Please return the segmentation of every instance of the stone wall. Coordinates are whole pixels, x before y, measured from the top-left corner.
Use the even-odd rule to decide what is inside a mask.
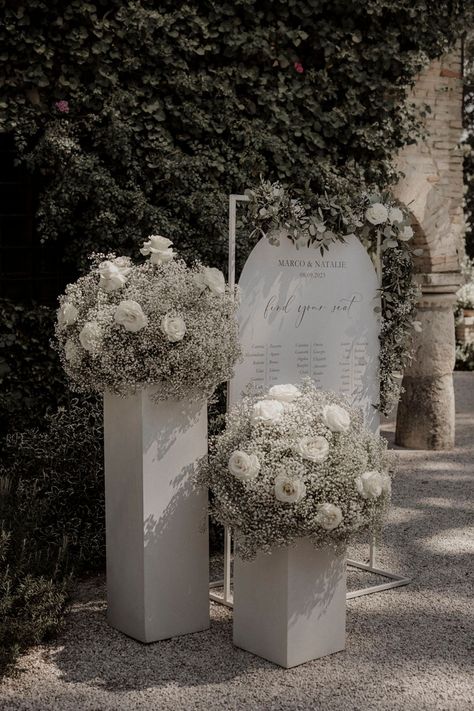
[[[461,283],[459,268],[460,257],[463,253],[463,184],[462,155],[459,145],[462,129],[462,64],[461,47],[459,46],[449,54],[434,62],[420,75],[412,92],[412,101],[417,105],[428,104],[431,110],[426,119],[427,137],[423,141],[408,147],[399,155],[398,164],[405,176],[397,186],[396,195],[412,212],[416,246],[424,251],[417,259],[417,275],[422,291],[418,317],[422,324],[422,332],[416,335],[415,353],[412,365],[405,372],[403,382],[405,390],[398,408],[396,441],[399,445],[421,449],[445,449],[454,446],[454,398],[452,378],[455,356],[453,305],[456,291]]]

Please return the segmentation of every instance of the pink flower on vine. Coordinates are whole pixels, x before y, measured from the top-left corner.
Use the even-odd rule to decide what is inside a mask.
[[[68,101],[64,100],[62,100],[55,102],[55,106],[58,111],[62,113],[69,113],[69,105]]]
[[[302,64],[300,62],[296,61],[295,63],[294,61],[294,67],[297,73],[302,73],[304,72],[304,68]]]

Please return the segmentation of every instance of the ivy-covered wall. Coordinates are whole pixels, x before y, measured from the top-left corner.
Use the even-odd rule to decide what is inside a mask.
[[[408,86],[428,59],[442,53],[464,24],[470,3],[420,0],[244,0],[177,3],[173,0],[110,0],[59,2],[52,0],[32,0],[28,4],[8,3],[0,30],[2,93],[0,112],[2,129],[15,132],[19,156],[44,179],[37,222],[45,241],[63,234],[69,235],[69,258],[81,265],[92,249],[129,249],[151,230],[171,237],[183,253],[198,254],[218,266],[224,263],[227,195],[257,183],[259,175],[307,190],[314,203],[325,190],[341,203],[350,202],[364,186],[384,187],[393,177],[392,158],[400,147],[415,139],[417,119],[404,100]]]

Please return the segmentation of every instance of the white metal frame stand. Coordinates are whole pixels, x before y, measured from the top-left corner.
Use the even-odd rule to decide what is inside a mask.
[[[376,567],[376,544],[373,536],[369,546],[369,562],[365,563],[351,559],[347,559],[347,565],[381,577],[388,578],[389,582],[358,589],[347,593],[346,598],[350,599],[399,587],[408,585],[412,579]],[[232,565],[232,539],[231,530],[226,526],[224,536],[224,575],[223,579],[211,583],[209,597],[211,601],[224,605],[232,609],[233,605],[231,565]],[[235,284],[236,256],[236,236],[237,202],[249,202],[248,196],[240,194],[231,194],[229,198],[229,239],[228,274],[229,285],[232,289]],[[381,282],[381,269],[380,244],[378,244],[376,266],[379,282]],[[230,404],[230,387],[228,383],[227,394],[228,408]],[[223,590],[217,593],[216,590]]]

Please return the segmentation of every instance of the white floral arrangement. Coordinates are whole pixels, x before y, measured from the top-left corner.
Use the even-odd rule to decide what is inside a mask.
[[[462,309],[474,309],[474,281],[470,281],[462,286],[457,293],[457,306]]]
[[[232,529],[237,543],[238,554],[244,558],[253,558],[258,551],[269,551],[272,547],[290,545],[300,537],[309,537],[317,547],[329,545],[337,549],[343,549],[355,534],[362,531],[378,531],[391,494],[390,458],[384,440],[364,427],[362,411],[349,407],[344,398],[334,393],[319,391],[310,380],[305,380],[299,388],[291,384],[274,386],[264,395],[248,395],[229,412],[225,431],[212,441],[209,459],[202,463],[198,476],[199,483],[209,487],[212,493],[209,513],[215,521]]]
[[[56,329],[56,346],[66,371],[76,391],[114,392],[125,395],[139,388],[155,385],[153,398],[160,400],[198,399],[210,396],[218,384],[228,379],[240,354],[236,316],[237,304],[234,293],[226,284],[222,271],[199,264],[189,267],[182,260],[177,259],[170,240],[159,235],[151,235],[140,251],[147,259],[144,263],[134,264],[130,258],[111,255],[93,255],[91,272],[66,287],[66,293],[61,297]]]

